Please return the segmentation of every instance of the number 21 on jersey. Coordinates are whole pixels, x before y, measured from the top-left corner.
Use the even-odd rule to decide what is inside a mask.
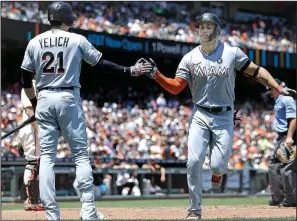
[[[55,55],[53,52],[47,51],[42,54],[42,60],[45,64],[43,68],[43,74],[64,74],[65,71],[63,65],[63,51],[61,51]]]

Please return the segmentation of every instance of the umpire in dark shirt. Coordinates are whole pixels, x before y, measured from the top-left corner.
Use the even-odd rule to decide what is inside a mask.
[[[272,199],[269,203],[270,206],[296,207],[296,159],[288,163],[281,163],[276,157],[274,152],[270,159],[269,171],[268,172],[269,177],[269,181],[271,189]],[[269,90],[268,92],[275,101],[274,110],[275,118],[273,124],[274,130],[278,133],[277,144],[276,150],[283,141],[290,147],[295,144],[296,136],[295,132],[296,128],[296,101],[292,97],[280,95],[276,90]],[[279,84],[285,87],[285,83],[280,81],[281,80],[275,79]]]

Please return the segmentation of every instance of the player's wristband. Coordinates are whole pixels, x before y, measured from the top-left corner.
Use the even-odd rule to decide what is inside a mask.
[[[160,70],[155,71],[155,73],[153,75],[153,79],[155,79],[155,81],[157,77],[161,75],[162,74],[158,71]]]
[[[276,89],[280,94],[283,90],[283,87],[279,85]]]

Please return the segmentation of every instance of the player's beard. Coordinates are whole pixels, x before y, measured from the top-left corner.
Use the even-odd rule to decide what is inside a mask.
[[[200,35],[200,40],[201,44],[204,49],[208,49],[216,48],[218,43],[218,38],[217,34],[216,29],[212,32],[214,33],[205,33]],[[209,50],[205,50],[207,51]]]
[[[216,31],[215,29],[213,33],[205,33],[201,35],[200,36],[200,40],[201,44],[211,44],[215,42],[217,39],[218,41],[217,33],[216,35]]]

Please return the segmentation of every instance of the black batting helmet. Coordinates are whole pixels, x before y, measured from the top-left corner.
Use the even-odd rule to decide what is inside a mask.
[[[215,14],[211,13],[205,13],[201,15],[198,19],[198,26],[201,22],[206,21],[211,22],[216,24],[219,28],[220,26],[220,20]]]
[[[53,22],[59,22],[64,23],[69,26],[70,26],[73,24],[74,18],[71,5],[67,3],[63,2],[55,2],[51,4],[48,9],[48,20],[50,23]]]

